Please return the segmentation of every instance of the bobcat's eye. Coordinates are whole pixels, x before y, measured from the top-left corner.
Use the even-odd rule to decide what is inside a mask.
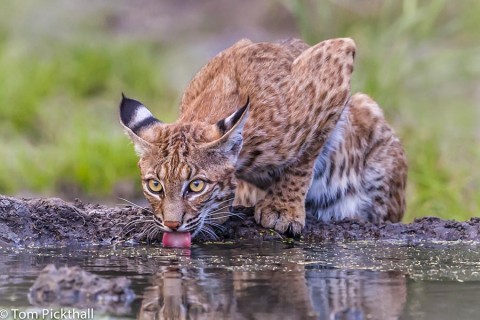
[[[151,179],[147,181],[147,186],[149,190],[153,193],[159,193],[162,191],[163,187],[161,183],[157,180],[153,179]]]
[[[190,181],[189,187],[189,191],[196,193],[198,193],[202,191],[205,187],[205,182],[201,180],[195,180],[191,182]]]

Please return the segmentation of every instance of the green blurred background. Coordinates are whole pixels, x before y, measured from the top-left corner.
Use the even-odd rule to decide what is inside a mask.
[[[184,1],[124,0],[82,1],[65,0],[37,1],[2,0],[0,8],[0,193],[18,196],[57,196],[69,199],[77,198],[105,203],[118,203],[117,198],[141,199],[135,152],[118,124],[117,109],[121,92],[141,100],[163,121],[174,121],[183,89],[201,66],[218,52],[244,37],[257,41],[271,41],[292,36],[302,38],[311,44],[333,37],[353,37],[357,45],[356,67],[352,84],[353,90],[368,93],[378,101],[404,143],[409,161],[408,210],[405,221],[427,215],[464,220],[480,213],[480,146],[480,1],[411,0],[379,1],[350,0],[312,1],[233,1]]]

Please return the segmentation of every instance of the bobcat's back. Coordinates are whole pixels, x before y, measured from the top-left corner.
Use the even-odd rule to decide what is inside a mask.
[[[266,171],[268,176],[283,174],[283,169],[298,162],[302,150],[308,142],[304,133],[311,129],[302,125],[304,117],[317,118],[319,110],[304,104],[298,112],[293,112],[285,107],[288,96],[292,94],[292,66],[297,58],[310,47],[300,40],[291,39],[279,43],[255,44],[247,40],[242,40],[215,58],[201,70],[188,87],[182,99],[181,119],[192,121],[196,117],[216,121],[227,115],[249,95],[251,102],[251,112],[244,131],[244,144],[237,167],[237,176],[241,179],[237,188],[235,204],[251,206],[264,198],[272,182],[261,173]],[[352,96],[341,113],[341,118],[332,117],[331,121],[336,127],[330,131],[326,125],[323,134],[329,137],[324,142],[315,163],[311,186],[306,197],[306,212],[324,220],[350,218],[357,218],[372,221],[400,221],[405,209],[406,161],[402,146],[390,126],[386,123],[382,111],[374,101],[364,94],[357,94]],[[303,70],[303,74],[298,75],[308,81],[320,81],[320,74],[312,74],[311,70]],[[290,197],[302,192],[294,189]],[[322,136],[309,138],[322,140]],[[314,90],[306,93],[314,96]],[[223,107],[211,109],[212,105]],[[336,78],[340,87],[342,82]],[[335,79],[333,72],[330,78]]]

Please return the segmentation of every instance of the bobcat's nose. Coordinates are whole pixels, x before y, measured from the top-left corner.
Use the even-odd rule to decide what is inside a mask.
[[[174,231],[176,231],[180,226],[180,222],[178,221],[165,221],[164,224],[166,226]]]

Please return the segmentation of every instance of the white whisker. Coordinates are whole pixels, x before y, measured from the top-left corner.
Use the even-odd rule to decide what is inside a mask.
[[[153,219],[154,224],[161,230],[164,231],[166,231],[166,227],[163,224],[159,219]]]
[[[133,228],[134,229],[137,224],[141,224],[142,223],[144,224],[153,222],[153,220],[151,219],[143,219],[139,218],[129,222],[123,227],[121,232],[126,234],[130,232]]]
[[[221,226],[222,228],[224,227],[220,224],[216,222],[214,222],[208,219],[204,219],[206,220],[204,222],[210,225],[211,225]]]
[[[218,237],[215,233],[210,227],[206,226],[204,226],[201,230],[206,232],[209,235],[215,240],[219,239],[218,238]]]
[[[187,230],[191,230],[195,228],[202,223],[202,220],[200,219],[199,218],[196,222],[191,225],[187,226]]]
[[[222,206],[224,207],[218,208],[208,213],[211,214],[212,214],[225,209],[231,207],[229,206]]]
[[[225,218],[223,217],[217,217],[213,218],[209,218],[208,220],[205,221],[214,221],[225,220]]]
[[[225,231],[227,229],[222,225],[214,222],[206,221],[205,220],[205,224],[206,224],[213,227],[217,228],[221,231]]]
[[[234,197],[230,197],[232,198],[229,198],[225,200],[215,203],[217,204],[222,204],[226,202],[234,200]]]
[[[118,198],[118,199],[122,200],[137,208],[141,209],[153,214],[154,213],[150,210],[146,208],[136,204],[135,203],[123,198],[119,197]]]
[[[155,225],[152,224],[152,225],[147,226],[140,235],[142,237],[146,236],[148,234],[153,230],[151,229],[155,229]],[[148,241],[148,236],[147,239]]]
[[[147,236],[147,240],[150,239],[154,239],[158,236],[159,230],[156,228],[152,228],[150,232],[149,232]]]
[[[154,220],[152,219],[145,219],[139,218],[137,219],[136,219],[127,223],[126,226],[135,224],[140,223],[150,222],[154,222]]]
[[[227,217],[231,217],[233,216],[242,219],[246,216],[245,215],[237,213],[233,213],[229,211],[225,211],[223,212],[218,212],[214,214],[206,216],[208,217],[206,218],[221,218],[227,216]]]
[[[230,202],[234,200],[234,198],[231,198],[218,202],[213,203],[213,206],[217,206],[217,207],[226,203],[226,202]],[[214,210],[216,210],[215,208]]]

